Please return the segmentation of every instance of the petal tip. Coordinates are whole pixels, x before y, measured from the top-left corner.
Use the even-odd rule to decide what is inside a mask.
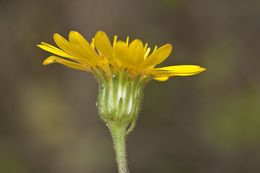
[[[71,30],[69,33],[69,35],[75,35],[80,33],[74,30]]]
[[[105,32],[101,30],[99,30],[95,33],[98,34],[105,34]]]
[[[94,38],[97,39],[108,39],[108,38],[107,34],[103,31],[99,31],[101,30],[97,31]]]
[[[52,56],[48,57],[48,58],[44,60],[42,64],[45,66],[51,64],[56,63],[55,58]]]
[[[173,45],[169,43],[166,44],[161,47],[165,47],[163,48],[170,50],[168,51],[172,51],[173,47]]]
[[[152,79],[162,82],[166,81],[170,78],[168,77],[156,77]]]
[[[201,67],[200,68],[200,72],[206,71],[208,69]]]
[[[55,40],[59,37],[61,37],[58,33],[54,33],[53,36],[54,41]]]

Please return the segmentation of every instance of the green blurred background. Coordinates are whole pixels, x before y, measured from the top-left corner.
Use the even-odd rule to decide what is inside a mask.
[[[182,0],[29,0],[0,0],[0,46],[1,52],[0,75],[0,173],[116,173],[116,167],[110,134],[97,114],[96,99],[98,92],[98,85],[92,74],[74,70],[57,64],[43,67],[42,62],[49,54],[36,47],[37,43],[43,41],[53,44],[52,35],[56,32],[66,37],[70,30],[77,30],[90,40],[99,29],[105,31],[111,39],[116,34],[123,40],[128,34],[131,39],[139,38],[153,46],[169,42],[174,45],[174,51],[163,65],[196,64],[207,68],[208,70],[199,75],[188,77],[177,77],[163,83],[154,81],[146,86],[142,109],[136,129],[128,138],[128,158],[131,172],[136,173],[176,172],[181,173],[258,173],[260,169],[260,62],[259,54],[260,42],[260,0],[198,0],[194,1]]]

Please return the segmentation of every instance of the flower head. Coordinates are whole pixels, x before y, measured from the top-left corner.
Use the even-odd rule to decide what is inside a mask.
[[[148,44],[144,45],[142,41],[138,39],[129,42],[129,37],[127,37],[126,41],[118,41],[115,35],[112,45],[106,34],[102,31],[98,31],[90,43],[80,34],[75,31],[70,31],[68,40],[65,39],[57,33],[54,34],[54,40],[59,48],[43,42],[38,46],[43,49],[54,54],[46,59],[42,64],[46,65],[54,63],[59,63],[75,69],[93,72],[98,80],[99,84],[98,108],[101,119],[104,120],[110,129],[116,126],[121,126],[127,129],[127,134],[134,128],[140,107],[141,100],[143,93],[143,88],[146,82],[152,79],[160,81],[164,81],[173,76],[188,76],[198,74],[206,69],[196,65],[181,65],[158,68],[154,67],[164,61],[170,54],[172,50],[172,44],[166,44],[158,48],[156,45],[152,52]]]
[[[46,65],[54,63],[59,63],[75,69],[82,70],[99,74],[100,70],[111,76],[120,73],[125,70],[130,77],[135,78],[138,76],[142,76],[144,78],[154,79],[160,81],[164,81],[173,76],[188,76],[198,74],[206,69],[196,65],[183,65],[171,66],[159,68],[154,67],[164,61],[170,54],[172,50],[172,44],[166,44],[158,48],[156,46],[151,52],[151,49],[146,42],[145,46],[142,41],[138,39],[136,39],[129,43],[129,37],[127,37],[126,41],[118,41],[115,35],[112,45],[105,32],[101,31],[97,32],[91,43],[88,42],[82,35],[75,31],[70,31],[68,41],[58,34],[54,33],[54,40],[59,48],[43,42],[37,46],[56,55],[48,57],[42,64]]]

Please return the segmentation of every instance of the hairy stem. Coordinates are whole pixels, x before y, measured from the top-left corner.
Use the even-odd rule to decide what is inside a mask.
[[[126,137],[126,129],[121,127],[111,127],[110,130],[112,135],[114,146],[115,151],[116,155],[116,160],[118,165],[118,169],[119,173],[129,173],[129,171],[127,165],[126,145],[125,141]]]

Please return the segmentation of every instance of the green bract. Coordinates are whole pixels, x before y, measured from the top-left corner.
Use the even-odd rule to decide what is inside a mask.
[[[128,130],[126,132],[127,134],[134,128],[140,107],[141,101],[143,94],[143,89],[145,84],[148,80],[148,78],[145,78],[140,75],[134,78],[128,75],[127,71],[125,69],[120,73],[116,74],[110,73],[106,73],[100,70],[97,76],[98,77],[99,85],[98,108],[101,119],[105,121],[109,128],[112,126],[123,127]]]

